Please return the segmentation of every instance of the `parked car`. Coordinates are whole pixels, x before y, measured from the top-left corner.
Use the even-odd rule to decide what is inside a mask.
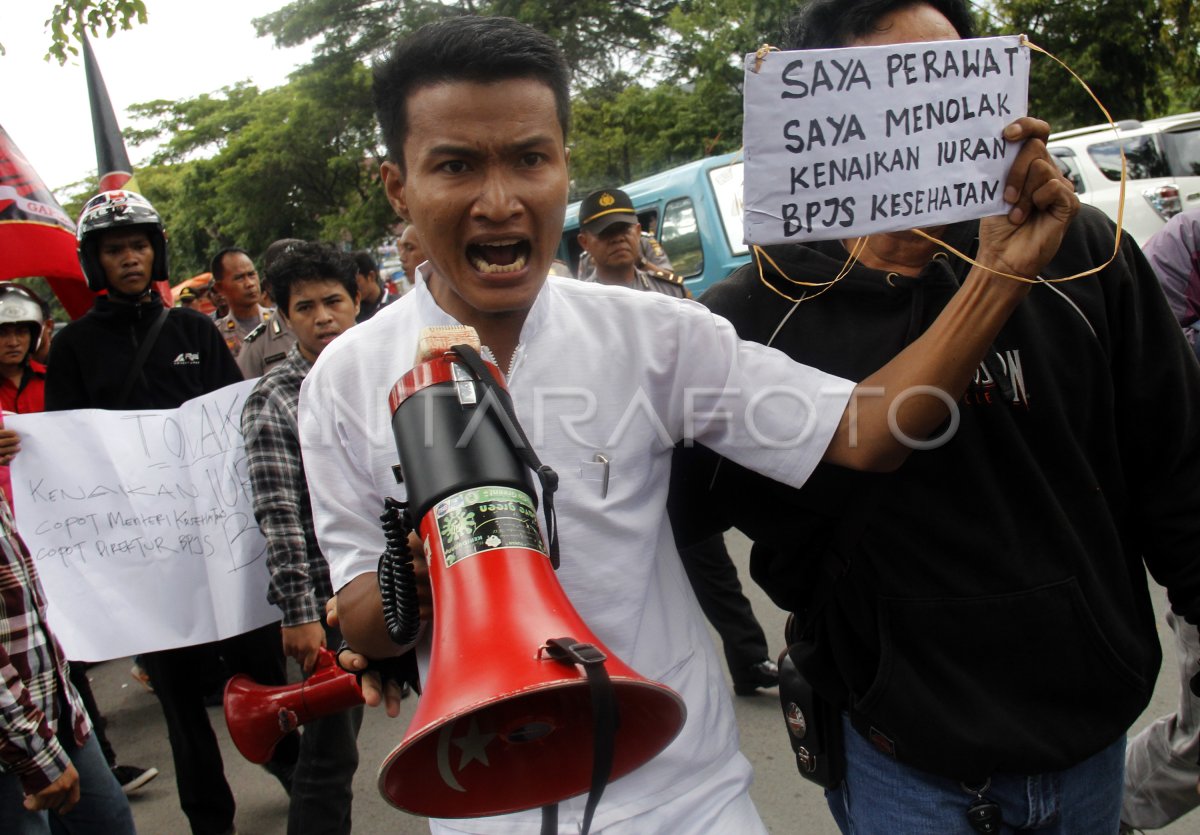
[[[743,241],[742,216],[743,161],[741,151],[704,158],[619,187],[631,197],[643,231],[657,238],[671,261],[674,271],[683,276],[688,289],[696,298],[709,286],[750,260],[749,250]],[[567,208],[559,257],[574,273],[580,257],[578,211],[580,202],[573,202]]]
[[[1070,178],[1081,201],[1097,206],[1116,222],[1121,178],[1120,150],[1124,151],[1127,171],[1123,224],[1124,230],[1140,243],[1163,226],[1168,219],[1183,210],[1200,204],[1200,111],[1144,121],[1126,120],[1118,122],[1116,130],[1109,123],[1052,134],[1048,143],[1049,150],[1064,173]]]

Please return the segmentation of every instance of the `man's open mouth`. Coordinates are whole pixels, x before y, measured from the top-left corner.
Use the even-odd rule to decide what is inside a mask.
[[[520,271],[526,266],[530,250],[529,241],[521,239],[513,239],[477,244],[472,244],[467,247],[467,257],[474,268],[482,273],[500,275]]]

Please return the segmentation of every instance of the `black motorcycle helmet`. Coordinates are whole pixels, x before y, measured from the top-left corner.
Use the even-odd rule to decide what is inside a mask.
[[[160,216],[149,202],[139,194],[129,191],[113,190],[99,193],[88,201],[81,213],[77,227],[77,252],[89,289],[96,293],[107,288],[107,280],[97,254],[98,233],[118,227],[146,227],[154,252],[154,262],[150,283],[167,280],[168,274],[166,238]]]

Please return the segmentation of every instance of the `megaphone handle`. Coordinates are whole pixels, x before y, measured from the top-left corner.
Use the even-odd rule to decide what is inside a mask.
[[[329,648],[322,646],[318,648],[316,661],[314,665],[314,673],[318,670],[331,667],[340,669],[337,664],[334,654]]]
[[[399,646],[408,647],[417,641],[420,628],[419,602],[412,554],[407,544],[412,528],[407,519],[406,506],[390,497],[386,497],[384,513],[380,516],[387,543],[378,565],[378,579],[385,623],[390,639]]]

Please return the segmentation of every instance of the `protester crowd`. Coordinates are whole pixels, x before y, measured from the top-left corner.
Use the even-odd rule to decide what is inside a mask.
[[[376,71],[376,105],[388,152],[382,187],[405,226],[397,242],[411,291],[393,293],[371,253],[289,238],[256,253],[230,246],[212,253],[209,274],[164,301],[155,286],[169,277],[163,218],[140,194],[109,190],[89,200],[78,221],[79,259],[96,304],[56,335],[47,302],[19,283],[0,284],[0,405],[6,415],[79,409],[169,409],[238,381],[257,379],[240,415],[255,517],[267,544],[268,597],[281,621],[222,641],[140,654],[133,671],[162,704],[180,801],[193,835],[232,834],[236,804],[205,707],[233,673],[282,686],[290,657],[307,677],[327,649],[360,678],[367,704],[395,706],[428,669],[428,640],[398,647],[384,629],[376,564],[388,543],[377,519],[387,498],[401,498],[387,416],[363,417],[409,366],[422,326],[471,325],[509,384],[517,417],[532,419],[535,386],[589,386],[600,406],[584,442],[551,426],[542,457],[561,475],[557,527],[573,546],[558,575],[573,605],[626,663],[681,693],[690,717],[678,740],[630,780],[616,781],[594,810],[582,797],[560,803],[561,831],[707,833],[764,831],[748,794],[751,766],[738,751],[730,699],[701,617],[718,631],[734,694],[747,697],[781,683],[771,643],[783,643],[784,683],[800,681],[814,708],[797,695],[789,721],[798,755],[806,733],[826,734],[817,771],[843,832],[1113,832],[1162,826],[1198,805],[1197,709],[1189,683],[1199,671],[1200,563],[1189,553],[1200,523],[1200,367],[1192,350],[1200,307],[1200,213],[1183,213],[1141,250],[1077,199],[1044,150],[1049,126],[1026,116],[1004,133],[1023,144],[1007,183],[1008,214],[925,231],[769,247],[696,302],[619,187],[600,188],[581,201],[577,275],[556,259],[566,201],[569,116],[565,63],[552,40],[506,18],[461,18],[428,25],[403,41]],[[48,627],[37,571],[5,501],[0,517],[0,832],[132,833],[128,796],[157,776],[157,768],[119,763],[82,664],[68,661]],[[289,796],[288,833],[349,833],[361,708],[350,708],[286,733],[265,766]],[[951,40],[973,36],[962,0],[814,0],[797,17],[785,45],[805,49]],[[1169,589],[1180,652],[1180,709],[1127,744],[1124,733],[1148,701],[1160,657],[1146,586],[1146,570]],[[714,414],[744,414],[744,399],[784,382],[809,396],[811,411],[759,409],[756,426],[685,420],[677,401],[685,390],[721,392]],[[732,526],[751,537],[753,578],[793,617],[787,636],[763,635],[721,537]],[[546,832],[535,810],[494,819],[430,821],[436,832]],[[605,447],[635,388],[662,420],[660,436],[634,430]],[[0,428],[0,486],[11,503],[8,468],[22,448],[18,432]],[[765,448],[754,439],[802,422],[811,429],[792,449]],[[831,286],[818,300],[781,292],[789,276]],[[399,679],[380,675],[378,662],[402,655],[412,664]],[[945,434],[947,443],[917,452],[901,440]],[[950,395],[904,402],[916,386]]]

